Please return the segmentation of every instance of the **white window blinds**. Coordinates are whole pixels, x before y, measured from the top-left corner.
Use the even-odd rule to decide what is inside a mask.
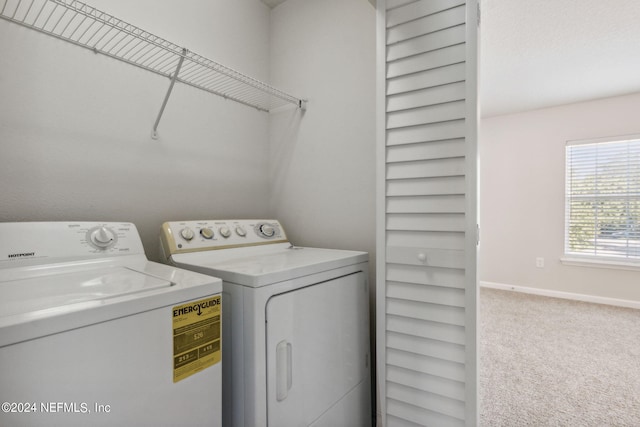
[[[640,261],[640,134],[632,137],[624,137],[613,139],[568,142],[566,148],[566,201],[565,254],[582,256],[620,258],[629,261]]]

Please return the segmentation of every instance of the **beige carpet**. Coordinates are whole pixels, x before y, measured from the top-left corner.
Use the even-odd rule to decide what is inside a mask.
[[[630,309],[482,288],[480,292],[480,325],[479,329],[480,353],[480,414],[481,426],[619,426],[640,427],[640,310]]]

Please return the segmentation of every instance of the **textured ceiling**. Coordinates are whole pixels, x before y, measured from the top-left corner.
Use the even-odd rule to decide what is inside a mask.
[[[631,93],[640,92],[640,0],[481,0],[482,17],[480,49],[480,96],[481,112],[484,117]]]

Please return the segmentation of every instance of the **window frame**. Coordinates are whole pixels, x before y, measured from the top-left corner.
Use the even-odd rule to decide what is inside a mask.
[[[585,145],[592,145],[610,143],[622,143],[636,141],[640,144],[640,134],[624,135],[589,139],[569,140],[565,142],[565,175],[564,198],[565,199],[563,256],[560,260],[563,264],[607,268],[634,270],[640,271],[640,254],[636,257],[629,257],[628,244],[626,253],[619,256],[603,253],[598,254],[597,247],[594,246],[594,254],[580,253],[576,251],[571,251],[570,246],[571,206],[572,197],[575,197],[575,192],[570,193],[570,187],[573,182],[571,179],[569,157],[570,147]],[[640,186],[640,176],[636,177]],[[597,221],[594,225],[594,232],[597,225]],[[620,196],[612,196],[611,199],[613,199]],[[628,197],[628,191],[624,194]],[[640,219],[638,223],[640,226]]]

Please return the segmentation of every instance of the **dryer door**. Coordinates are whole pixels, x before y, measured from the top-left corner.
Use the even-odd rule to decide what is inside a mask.
[[[267,304],[267,362],[268,426],[307,426],[315,423],[324,424],[323,420],[332,420],[343,426],[361,426],[370,425],[369,376],[369,350],[368,295],[364,274],[360,272],[272,297]]]

